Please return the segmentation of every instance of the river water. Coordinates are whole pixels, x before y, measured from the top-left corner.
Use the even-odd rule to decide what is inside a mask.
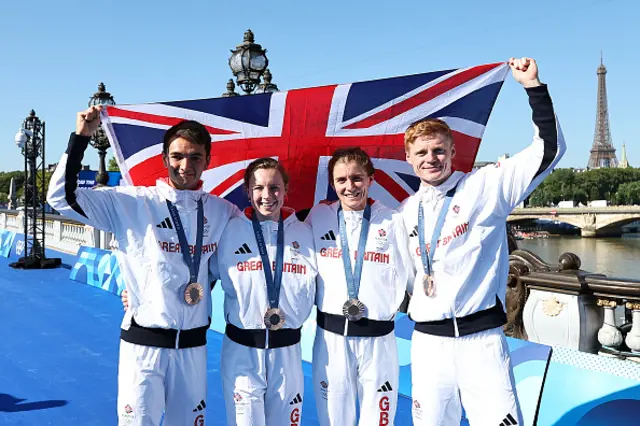
[[[557,263],[560,255],[565,252],[572,252],[580,257],[582,264],[581,269],[587,271],[601,273],[611,277],[630,278],[640,280],[640,234],[625,234],[618,238],[582,238],[578,236],[557,236],[544,239],[522,240],[518,241],[519,248],[530,250],[548,263]]]

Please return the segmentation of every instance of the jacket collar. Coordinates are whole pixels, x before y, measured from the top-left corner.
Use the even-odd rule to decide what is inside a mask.
[[[156,187],[161,196],[173,203],[179,204],[184,203],[187,208],[194,207],[197,200],[203,197],[204,191],[202,190],[203,182],[199,180],[199,184],[197,188],[192,190],[178,190],[172,187],[169,183],[168,178],[161,178],[156,181]]]
[[[326,200],[322,200],[321,199],[320,204],[330,205],[333,210],[337,211],[340,206],[340,201],[338,200],[332,201]],[[367,204],[373,208],[377,201],[369,197],[367,200]]]
[[[458,171],[454,171],[447,179],[447,180],[438,186],[434,186],[426,184],[422,182],[418,191],[416,195],[423,196],[441,198],[450,190],[455,187],[465,174],[465,173]]]
[[[298,219],[295,215],[295,210],[289,207],[284,206],[280,209],[280,213],[284,222],[288,222],[294,219],[290,219],[292,216],[296,220]],[[248,206],[250,207],[245,208],[243,213],[245,218],[251,221],[255,214],[255,210],[252,206]]]

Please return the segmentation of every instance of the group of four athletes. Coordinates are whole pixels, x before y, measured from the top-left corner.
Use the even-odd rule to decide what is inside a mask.
[[[228,425],[299,425],[304,387],[300,347],[301,327],[316,304],[316,328],[312,367],[317,412],[321,425],[393,425],[400,376],[393,318],[408,293],[408,314],[416,324],[412,339],[412,412],[414,425],[454,425],[460,422],[462,404],[472,425],[522,424],[502,326],[505,322],[504,301],[508,263],[505,220],[510,211],[543,180],[566,149],[546,86],[539,82],[536,62],[528,58],[508,60],[514,77],[526,88],[533,114],[534,141],[528,148],[498,165],[466,174],[452,170],[451,162],[456,153],[451,131],[444,121],[427,118],[411,125],[405,133],[406,157],[422,183],[418,192],[404,201],[397,212],[367,197],[376,172],[368,155],[360,148],[336,150],[328,165],[329,179],[339,201],[314,205],[303,222],[284,204],[290,183],[286,172],[278,161],[266,157],[250,163],[243,181],[252,206],[241,213],[227,202],[202,191],[199,179],[210,158],[210,135],[199,123],[184,121],[165,132],[162,156],[170,176],[153,187],[121,187],[104,190],[77,190],[77,175],[90,135],[98,128],[100,107],[79,113],[76,131],[51,180],[48,200],[59,212],[115,234],[118,245],[117,255],[127,289],[124,300],[128,307],[122,324],[119,371],[118,417],[120,425],[158,425],[164,412],[164,425],[203,425],[206,402],[206,330],[210,323],[211,295],[202,283],[222,282],[226,325],[220,364]]]

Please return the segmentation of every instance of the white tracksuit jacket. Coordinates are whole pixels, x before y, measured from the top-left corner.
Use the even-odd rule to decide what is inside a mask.
[[[329,331],[317,326],[313,352],[313,379],[319,423],[323,426],[336,425],[347,426],[379,424],[393,425],[396,412],[399,370],[396,341],[394,332],[375,337],[350,336]],[[377,202],[370,201],[372,209],[358,298],[366,307],[365,318],[380,321],[393,321],[403,300],[408,283],[413,281],[413,268],[409,261],[407,232],[399,213]],[[316,303],[319,311],[343,318],[343,305],[349,298],[341,251],[340,235],[337,216],[338,202],[330,204],[320,204],[312,208],[306,220],[312,226],[315,242],[319,273]],[[354,267],[364,211],[344,211],[344,215],[352,267]],[[360,403],[359,424],[356,416],[358,399]]]
[[[432,426],[444,424],[460,424],[461,402],[472,425],[523,424],[517,400],[507,345],[502,329],[506,319],[504,308],[509,263],[505,220],[512,210],[534,190],[558,163],[566,148],[547,88],[543,86],[527,89],[534,126],[534,139],[531,145],[512,157],[470,173],[455,172],[442,184],[436,187],[423,185],[417,193],[403,202],[400,209],[410,236],[410,248],[417,273],[408,310],[410,317],[418,323],[411,339],[413,422],[416,426]],[[435,296],[427,297],[423,288],[424,269],[421,261],[418,234],[418,203],[422,203],[425,216],[425,243],[429,245],[446,193],[457,185],[456,192],[448,209],[435,252],[432,268],[435,280]]]
[[[120,186],[101,190],[76,188],[77,174],[66,166],[70,154],[64,153],[50,181],[47,199],[52,207],[65,216],[105,231],[112,232],[124,257],[119,255],[120,268],[128,291],[129,307],[122,324],[123,329],[128,329],[133,315],[138,324],[145,327],[188,329],[200,327],[208,324],[211,310],[210,292],[205,291],[205,299],[196,305],[187,305],[178,293],[180,287],[189,282],[190,272],[183,259],[177,233],[166,204],[166,199],[174,203],[179,213],[191,251],[196,242],[196,201],[202,197],[205,217],[201,262],[198,279],[206,290],[209,284],[208,259],[216,250],[223,231],[230,218],[237,214],[237,207],[227,201],[211,195],[201,190],[176,190],[162,180],[158,180],[155,187]],[[75,136],[76,141],[82,137]]]
[[[512,210],[533,191],[552,170],[565,152],[565,142],[556,120],[546,86],[528,90],[533,113],[535,135],[531,145],[512,157],[470,173],[454,172],[447,181],[437,187],[422,185],[418,192],[404,201],[400,207],[406,228],[410,233],[410,250],[417,273],[414,285],[409,289],[413,296],[409,305],[409,314],[414,321],[421,322],[463,317],[490,308],[496,304],[496,295],[504,305],[508,268],[508,253],[506,229],[506,219]],[[418,232],[418,203],[422,201],[425,218],[425,243],[430,243],[434,227],[446,193],[457,184],[456,192],[449,207],[432,262],[436,286],[436,297],[427,297],[422,289],[424,271],[420,255]]]
[[[243,214],[231,220],[220,241],[222,249],[217,255],[218,272],[225,295],[224,308],[226,322],[242,329],[265,329],[264,315],[269,306],[267,289],[262,262],[256,241],[251,220],[253,209],[248,207]],[[279,299],[279,308],[283,310],[285,321],[283,328],[300,328],[309,316],[315,300],[317,267],[312,234],[309,226],[299,221],[292,209],[282,209],[283,218],[285,246],[282,282]],[[270,261],[275,265],[278,223],[273,221],[263,221],[261,224]]]
[[[235,342],[225,335],[221,355],[221,370],[228,425],[248,426],[259,425],[265,426],[300,425],[304,385],[300,343],[282,347],[265,349],[242,345]],[[219,276],[224,293],[224,314],[227,323],[244,330],[265,330],[264,315],[269,307],[268,294],[262,263],[251,221],[254,211],[249,207],[244,214],[231,220],[222,236],[217,257],[217,267],[212,271],[214,276]],[[309,226],[299,221],[293,211],[285,208],[281,210],[283,218],[285,248],[282,279],[278,306],[283,312],[285,319],[284,329],[299,329],[310,314],[315,299],[317,267],[312,234]],[[264,220],[261,225],[269,258],[274,273],[276,258],[278,222]]]
[[[140,187],[126,186],[98,189],[77,189],[77,177],[89,138],[72,134],[67,151],[60,160],[50,182],[47,199],[50,205],[63,215],[114,234],[118,244],[117,258],[129,296],[129,307],[122,322],[122,330],[131,330],[132,317],[139,326],[151,328],[186,330],[208,326],[211,309],[210,285],[208,262],[217,247],[224,228],[231,217],[240,212],[233,204],[199,190],[176,190],[160,179],[155,187]],[[165,426],[191,424],[205,417],[201,402],[206,399],[206,345],[179,350],[139,345],[121,341],[118,410],[121,423],[135,425],[158,425],[166,407]],[[178,210],[191,251],[195,245],[197,199],[203,200],[205,222],[198,280],[205,288],[203,301],[195,305],[186,305],[180,290],[190,279],[189,270],[183,259],[177,234],[166,203],[169,199]]]
[[[400,304],[403,300],[409,278],[413,278],[412,267],[405,267],[407,256],[407,237],[401,216],[395,211],[376,201],[371,203],[371,219],[358,298],[366,307],[365,318],[383,321],[393,320]],[[341,252],[340,236],[337,217],[338,201],[330,204],[321,203],[312,208],[306,220],[312,227],[314,236],[319,272],[316,302],[318,309],[323,312],[343,316],[342,307],[349,297]],[[354,212],[344,211],[352,267],[356,267],[354,254],[357,250],[360,234],[363,212]]]

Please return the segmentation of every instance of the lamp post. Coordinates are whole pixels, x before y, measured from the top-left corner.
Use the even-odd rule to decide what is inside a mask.
[[[102,128],[100,126],[94,135],[93,135],[90,144],[98,151],[99,159],[99,167],[98,172],[96,175],[96,186],[106,186],[109,179],[108,173],[106,171],[106,164],[105,159],[106,155],[106,151],[110,146],[108,138]],[[106,91],[106,86],[101,82],[98,86],[98,90],[90,99],[88,105],[89,107],[93,106],[104,105],[104,106],[115,105],[115,101],[112,95]]]
[[[39,119],[33,109],[23,122],[22,127],[15,136],[16,145],[20,148],[25,159],[24,165],[25,169],[24,196],[24,250],[25,256],[11,266],[28,269],[34,268],[54,267],[60,265],[60,259],[45,259],[45,211],[44,213],[46,179],[44,167],[45,151],[45,122]]]
[[[266,56],[266,49],[263,49],[261,45],[256,43],[253,32],[249,29],[244,34],[244,41],[231,51],[232,55],[229,59],[229,65],[233,74],[236,78],[237,83],[247,95],[253,93],[260,83],[261,78],[267,69],[269,61]],[[224,97],[235,96],[230,93],[234,93],[233,88],[229,91],[229,84],[227,85],[228,91],[223,95]],[[277,86],[273,85],[277,89]]]

